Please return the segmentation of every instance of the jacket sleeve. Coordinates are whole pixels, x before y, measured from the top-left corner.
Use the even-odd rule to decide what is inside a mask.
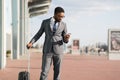
[[[42,35],[44,31],[44,21],[43,21],[39,30],[31,40],[30,43],[32,43],[32,44],[36,42]]]
[[[67,39],[66,41],[64,37],[67,33],[67,27],[65,23],[64,24],[65,26],[63,32],[62,33],[63,41],[64,43],[68,43],[69,41]]]

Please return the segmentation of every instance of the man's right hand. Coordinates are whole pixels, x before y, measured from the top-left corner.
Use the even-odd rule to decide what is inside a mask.
[[[32,43],[28,43],[26,46],[28,50],[30,48],[34,45]]]

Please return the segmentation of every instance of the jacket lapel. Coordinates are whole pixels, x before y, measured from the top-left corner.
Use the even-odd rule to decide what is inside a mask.
[[[61,27],[61,22],[58,23],[58,27],[56,31],[57,33]]]
[[[50,19],[49,17],[48,22],[49,27],[48,27],[50,30],[50,32],[54,32],[53,31],[50,24],[51,20],[51,17]]]

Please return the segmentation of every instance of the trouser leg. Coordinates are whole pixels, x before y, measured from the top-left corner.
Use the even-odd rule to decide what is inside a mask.
[[[62,59],[63,55],[54,55],[53,58],[54,71],[54,80],[60,80],[60,70]]]
[[[47,80],[48,73],[51,65],[52,63],[52,53],[51,55],[43,54],[42,59],[42,70],[40,78],[40,80]]]

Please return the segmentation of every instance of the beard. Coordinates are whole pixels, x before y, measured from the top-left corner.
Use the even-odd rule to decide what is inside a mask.
[[[60,19],[59,19],[54,16],[54,18],[56,22],[60,22],[62,20]]]
[[[62,20],[59,19],[55,19],[56,22],[60,22]]]

